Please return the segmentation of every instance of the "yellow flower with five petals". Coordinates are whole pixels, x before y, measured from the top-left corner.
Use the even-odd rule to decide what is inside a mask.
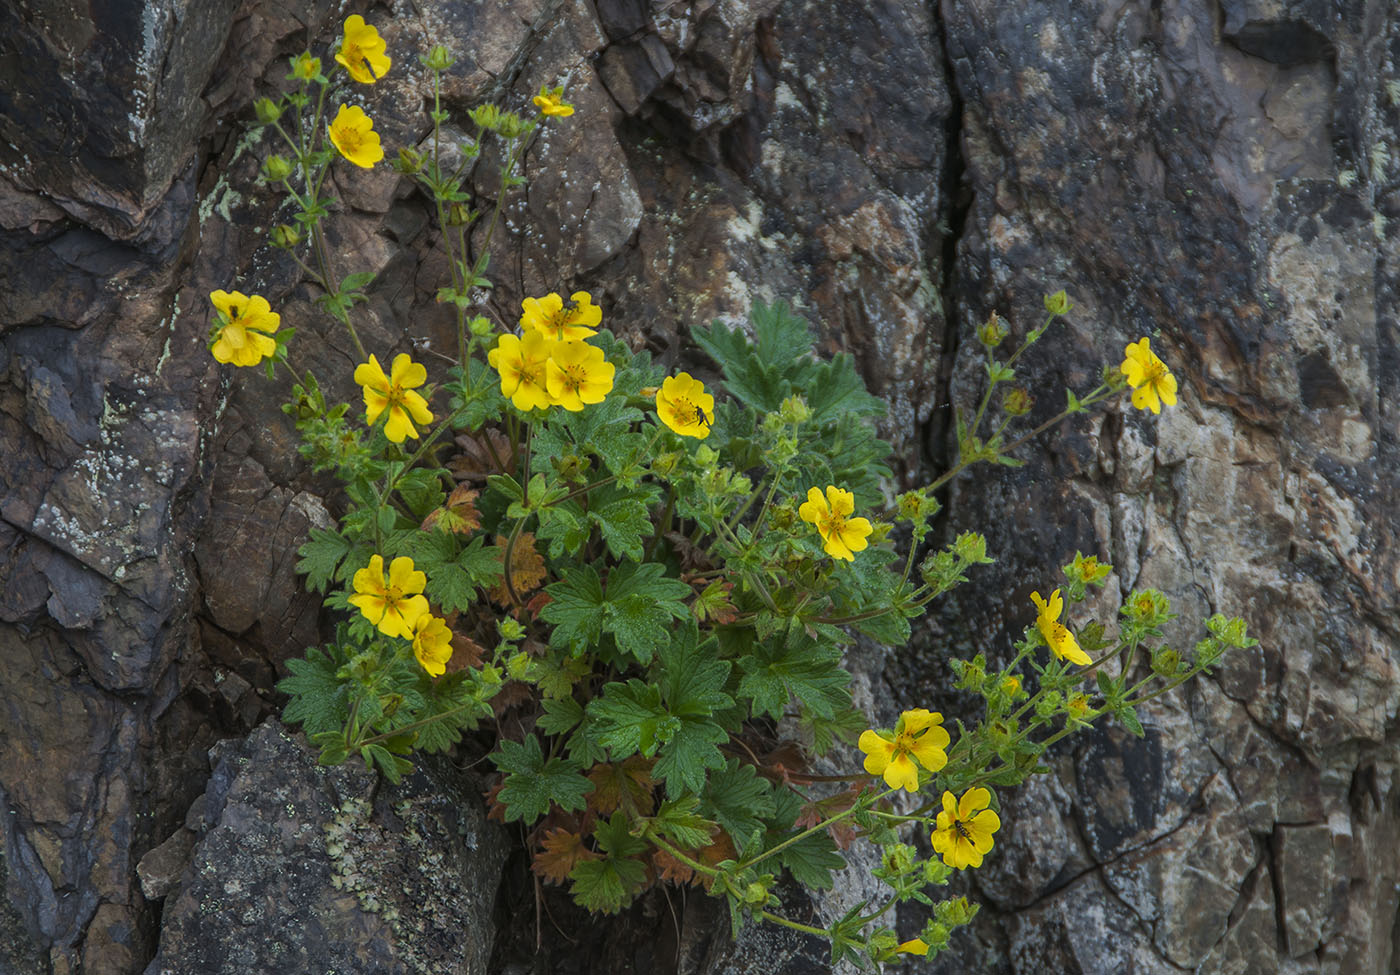
[[[563,101],[563,90],[561,86],[551,89],[542,87],[539,94],[532,99],[533,104],[537,107],[542,115],[554,117],[568,117],[574,115],[574,107]]]
[[[217,361],[242,367],[257,365],[262,359],[274,355],[278,344],[269,333],[275,333],[280,323],[280,316],[270,310],[270,304],[262,296],[216,290],[210,293],[210,299],[218,314],[219,323],[214,327],[211,351]]]
[[[522,331],[527,333],[531,330],[541,331],[551,341],[581,340],[595,335],[602,316],[601,307],[592,304],[591,296],[587,291],[573,292],[567,304],[558,293],[551,293],[541,298],[528,297],[523,300],[520,324]]]
[[[714,397],[706,391],[703,383],[693,378],[686,372],[681,372],[675,376],[666,378],[657,392],[656,401],[657,414],[663,423],[677,434],[702,439],[708,437],[714,418]]]
[[[969,866],[980,867],[986,854],[992,849],[994,842],[992,836],[1000,827],[1001,822],[997,813],[989,808],[991,797],[989,790],[978,786],[965,791],[960,801],[950,792],[944,791],[942,798],[942,811],[938,813],[931,839],[934,851],[940,855],[947,866],[961,870]]]
[[[1131,400],[1134,408],[1150,410],[1154,415],[1160,413],[1161,405],[1174,406],[1177,401],[1178,383],[1166,365],[1150,349],[1149,338],[1145,337],[1139,341],[1126,346],[1124,360],[1120,366],[1120,370],[1133,390]]]
[[[390,374],[386,375],[374,355],[355,369],[354,380],[363,387],[367,423],[372,426],[387,409],[388,415],[385,425],[385,436],[394,443],[402,443],[407,436],[418,440],[419,434],[414,424],[426,425],[431,423],[434,417],[423,397],[414,390],[426,383],[426,369],[420,364],[414,363],[408,353],[400,353],[393,361]]]
[[[606,361],[603,350],[580,341],[562,341],[554,344],[546,366],[546,382],[551,405],[559,405],[571,412],[581,411],[585,405],[601,403],[613,387],[616,366]]]
[[[429,675],[437,677],[445,673],[446,665],[453,653],[451,632],[445,620],[424,612],[413,624],[410,637],[416,659]]]
[[[1081,649],[1072,633],[1058,621],[1063,609],[1062,591],[1058,588],[1052,592],[1048,602],[1039,595],[1038,591],[1031,594],[1031,598],[1038,608],[1036,626],[1055,656],[1060,659],[1066,659],[1078,665],[1087,665],[1091,663],[1089,656]]]
[[[387,635],[412,639],[416,622],[430,611],[427,599],[421,595],[426,583],[425,573],[415,570],[413,560],[405,556],[395,558],[390,565],[386,580],[382,556],[375,554],[371,558],[368,566],[355,572],[352,582],[355,593],[348,602],[360,609],[361,613]]]
[[[854,510],[854,494],[830,484],[825,495],[816,487],[809,489],[808,500],[799,507],[799,516],[816,527],[823,540],[825,552],[833,557],[853,561],[855,552],[865,549],[868,545],[867,537],[874,529],[866,518],[849,518]]]
[[[368,169],[384,158],[379,134],[373,131],[373,122],[359,106],[342,105],[329,126],[329,138],[342,156],[354,165]]]
[[[947,760],[946,750],[951,740],[949,734],[942,726],[942,714],[924,709],[913,709],[902,713],[892,733],[867,730],[859,737],[858,746],[865,754],[864,767],[871,775],[881,775],[890,789],[903,788],[912,793],[918,790],[918,769],[920,765],[934,773],[943,768]]]
[[[384,76],[391,67],[391,60],[385,53],[387,44],[374,26],[366,24],[362,16],[356,14],[347,18],[343,26],[343,36],[340,48],[334,59],[342,65],[355,81],[366,84],[372,84]]]
[[[551,403],[546,380],[547,363],[554,343],[539,330],[526,330],[523,338],[512,334],[503,335],[495,348],[488,353],[488,362],[501,376],[501,394],[509,398],[515,407],[523,411],[547,408]]]

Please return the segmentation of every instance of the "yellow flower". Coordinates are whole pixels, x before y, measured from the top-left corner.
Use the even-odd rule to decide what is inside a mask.
[[[417,439],[419,435],[414,423],[426,425],[433,421],[433,415],[423,397],[413,390],[426,382],[426,370],[422,365],[414,363],[407,353],[400,353],[393,361],[390,374],[386,376],[376,357],[371,355],[369,361],[358,366],[354,374],[355,381],[363,387],[367,424],[373,425],[387,408],[389,415],[385,425],[385,436],[394,443],[402,443],[406,437]]]
[[[858,746],[865,754],[864,767],[871,775],[881,775],[889,788],[903,788],[910,792],[918,791],[918,764],[935,773],[947,763],[946,749],[950,742],[950,736],[942,726],[942,714],[924,709],[915,709],[902,712],[891,737],[871,729],[863,732],[858,741]]]
[[[357,571],[353,578],[353,586],[356,592],[348,601],[355,606],[386,635],[413,638],[415,623],[430,610],[427,599],[421,595],[426,583],[426,575],[421,571],[416,571],[410,557],[396,557],[390,565],[387,581],[385,577],[382,557],[377,554],[372,556],[368,567]]]
[[[559,405],[572,412],[581,411],[586,404],[601,403],[613,387],[615,367],[606,361],[602,350],[580,341],[563,341],[555,344],[546,365],[546,383],[552,405]]]
[[[427,673],[434,677],[442,676],[446,669],[446,664],[452,655],[453,649],[451,644],[452,634],[445,621],[428,613],[424,613],[413,623],[411,635],[413,650],[416,658]]]
[[[522,301],[523,313],[519,321],[522,331],[538,330],[553,341],[580,340],[596,335],[596,328],[601,322],[601,308],[592,304],[591,294],[581,291],[573,293],[566,304],[558,293],[551,293],[540,299],[528,297]]]
[[[309,52],[304,52],[292,60],[292,77],[305,82],[311,81],[321,72],[321,59],[313,57]]]
[[[864,550],[868,544],[866,539],[872,530],[871,522],[864,518],[848,518],[854,512],[854,494],[829,484],[825,499],[817,487],[809,489],[808,500],[799,507],[799,515],[803,520],[815,525],[824,542],[824,551],[833,557],[854,561],[854,552]]]
[[[253,366],[276,352],[277,343],[271,336],[263,333],[274,333],[280,323],[280,315],[272,312],[266,299],[256,295],[250,297],[238,292],[229,293],[222,290],[210,292],[210,299],[218,313],[219,323],[215,328],[211,351],[217,361],[238,366]]]
[[[656,403],[658,416],[664,424],[677,434],[703,439],[708,436],[713,419],[714,397],[706,392],[703,383],[694,379],[687,372],[680,372],[676,377],[666,377],[657,393]]]
[[[1170,407],[1176,404],[1177,382],[1167,367],[1149,348],[1149,339],[1145,337],[1138,342],[1128,344],[1125,349],[1126,357],[1119,368],[1133,390],[1131,400],[1134,407],[1148,410],[1159,415],[1162,403]]]
[[[929,945],[920,938],[915,938],[904,942],[898,945],[896,949],[896,953],[905,953],[913,955],[924,956],[928,954],[929,949]]]
[[[355,81],[366,84],[372,84],[387,73],[392,63],[385,53],[386,43],[380,36],[376,28],[365,23],[364,18],[357,14],[346,18],[343,29],[343,39],[335,60],[344,67]]]
[[[359,106],[342,105],[329,127],[330,139],[342,156],[352,163],[362,168],[371,168],[384,157],[379,134],[373,131],[373,122]]]
[[[931,839],[934,851],[940,855],[947,866],[961,870],[969,866],[980,867],[985,855],[993,846],[992,834],[998,830],[1001,824],[998,814],[987,807],[990,803],[990,793],[986,788],[975,787],[966,791],[959,802],[951,792],[945,791],[942,798],[943,810],[938,813]]]
[[[540,93],[531,100],[544,116],[568,117],[574,114],[574,107],[562,101],[563,91],[562,87],[551,89],[546,89],[542,87]]]
[[[1075,664],[1086,665],[1091,663],[1089,656],[1081,649],[1072,633],[1058,621],[1063,609],[1061,590],[1057,588],[1052,593],[1048,602],[1041,597],[1038,591],[1031,594],[1032,600],[1038,608],[1037,627],[1048,645],[1058,659],[1067,659]]]
[[[546,409],[551,403],[546,383],[546,366],[554,343],[540,331],[527,330],[523,338],[508,334],[502,336],[496,347],[488,353],[488,362],[501,375],[501,391],[519,410]]]

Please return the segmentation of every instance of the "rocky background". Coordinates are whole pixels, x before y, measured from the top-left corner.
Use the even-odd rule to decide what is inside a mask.
[[[541,82],[565,79],[579,113],[535,146],[511,239],[492,265],[506,318],[524,293],[589,288],[618,332],[669,362],[701,367],[687,328],[715,317],[741,320],[753,299],[789,299],[817,322],[825,349],[852,351],[888,413],[904,481],[926,480],[949,463],[948,405],[976,396],[975,326],[995,309],[1022,331],[1039,322],[1041,293],[1066,287],[1078,306],[1025,363],[1043,417],[1145,333],[1182,380],[1181,405],[1156,420],[1128,410],[1069,426],[1023,452],[1026,468],[975,472],[952,487],[946,529],[983,528],[998,559],[899,656],[868,655],[862,674],[885,721],[906,705],[958,706],[947,689],[949,650],[1003,654],[1031,616],[1028,591],[1047,587],[1078,548],[1118,565],[1120,585],[1083,611],[1107,620],[1133,586],[1165,589],[1181,614],[1180,645],[1207,613],[1243,614],[1260,645],[1152,711],[1143,742],[1108,727],[1057,755],[1058,773],[1008,796],[996,855],[966,886],[987,908],[934,968],[950,973],[1321,973],[1379,975],[1400,970],[1400,612],[1397,296],[1400,210],[1400,11],[1387,0],[1051,0],[1031,6],[982,0],[484,0],[335,5],[319,0],[21,0],[0,6],[0,968],[4,974],[259,971],[528,972],[534,924],[507,917],[492,959],[493,895],[533,898],[469,789],[447,805],[433,799],[461,775],[434,766],[394,791],[351,769],[324,771],[276,725],[275,679],[325,622],[294,576],[296,546],[336,508],[331,485],[309,475],[263,375],[217,366],[204,347],[214,287],[263,293],[297,330],[298,355],[349,387],[353,356],[265,234],[280,216],[252,178],[268,146],[246,135],[254,96],[282,89],[287,55],[328,43],[351,11],[381,26],[396,64],[386,81],[358,90],[391,148],[423,139],[426,78],[414,56],[439,41],[461,55],[446,92],[454,113],[491,99],[522,108]],[[422,198],[386,169],[337,174],[339,271],[378,271],[360,334],[378,352],[447,349],[446,317],[431,297],[446,274]],[[711,904],[651,900],[609,927],[608,944],[591,957],[545,923],[538,971],[821,971],[820,949],[763,935],[735,953]]]

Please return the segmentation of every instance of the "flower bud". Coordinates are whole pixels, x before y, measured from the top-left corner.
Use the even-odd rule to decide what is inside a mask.
[[[529,655],[524,652],[518,652],[508,659],[506,667],[507,674],[514,680],[524,680],[527,674],[530,661]]]
[[[1029,412],[1034,402],[1033,398],[1024,388],[1016,387],[1007,391],[1003,398],[1003,411],[1009,416],[1022,416]]]
[[[283,249],[291,249],[301,242],[302,237],[299,231],[287,224],[280,224],[274,228],[271,234],[271,242],[273,246]]]
[[[430,70],[437,72],[447,71],[456,62],[446,47],[440,44],[434,46],[423,61],[424,65]]]
[[[675,470],[679,463],[681,455],[676,451],[659,453],[652,459],[651,470],[660,477],[667,477]]]
[[[262,175],[267,182],[281,182],[289,177],[294,171],[293,163],[281,155],[273,154],[266,161],[263,166]]]
[[[1067,314],[1073,307],[1065,291],[1062,290],[1054,294],[1044,296],[1044,306],[1050,314],[1058,316]]]
[[[1008,335],[1009,331],[994,310],[985,323],[978,328],[977,335],[982,345],[990,351],[1000,345]]]
[[[493,104],[487,103],[473,109],[469,112],[469,116],[476,125],[482,129],[494,131],[500,126],[500,110]]]
[[[321,62],[319,58],[313,57],[308,51],[303,53],[291,59],[291,73],[288,78],[308,82],[314,79],[321,71]]]
[[[497,625],[498,631],[504,640],[513,641],[523,638],[524,634],[524,628],[518,621],[511,617],[504,617],[499,620]]]
[[[1176,676],[1180,668],[1181,662],[1180,653],[1168,647],[1162,647],[1153,653],[1151,661],[1152,670],[1159,676],[1166,678],[1172,678]]]
[[[797,426],[810,420],[813,414],[811,409],[803,397],[799,395],[793,395],[786,398],[780,406],[779,413],[785,423],[793,426]]]
[[[471,222],[473,215],[469,207],[461,203],[452,203],[449,208],[446,219],[446,225],[454,227],[465,226]]]
[[[254,105],[255,113],[259,122],[264,125],[274,123],[280,119],[282,112],[281,107],[266,97],[256,99]]]
[[[406,175],[414,175],[421,171],[423,164],[422,155],[410,148],[402,147],[398,151],[398,158],[392,165],[395,170]]]

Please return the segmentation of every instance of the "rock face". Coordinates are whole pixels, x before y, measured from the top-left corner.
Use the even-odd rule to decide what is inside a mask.
[[[394,788],[380,783],[358,763],[327,769],[316,764],[316,752],[269,720],[241,744],[217,749],[220,756],[195,815],[172,839],[181,844],[198,839],[175,891],[167,895],[160,947],[146,975],[208,975],[253,971],[440,972],[474,975],[485,972],[493,935],[491,915],[506,846],[499,827],[487,824],[480,796],[463,794],[456,778],[420,769]],[[157,872],[166,858],[164,844],[139,864],[143,883]]]
[[[1056,1],[1035,10],[970,0],[829,5],[810,0],[415,0],[363,10],[382,27],[396,64],[383,83],[357,91],[391,147],[423,142],[426,77],[415,55],[437,41],[461,55],[443,90],[455,120],[486,99],[523,107],[540,84],[566,80],[579,114],[534,147],[497,261],[496,312],[512,321],[524,294],[588,287],[619,334],[672,362],[700,369],[687,328],[711,318],[742,319],[753,300],[789,299],[816,321],[825,348],[852,352],[889,411],[901,480],[926,481],[949,463],[948,409],[977,395],[973,329],[995,308],[1020,331],[1039,323],[1041,293],[1066,287],[1077,307],[1023,363],[1042,418],[1145,334],[1182,380],[1181,404],[1155,420],[1125,408],[1024,448],[1025,468],[965,475],[948,495],[948,530],[984,529],[999,560],[948,601],[912,650],[865,674],[888,708],[947,702],[947,648],[1003,653],[1032,615],[1029,599],[1079,549],[1115,563],[1120,584],[1077,612],[1108,621],[1132,587],[1162,588],[1181,615],[1174,645],[1197,639],[1188,624],[1213,611],[1244,615],[1260,645],[1151,711],[1141,742],[1109,726],[1056,755],[1057,774],[1006,797],[1005,828],[987,868],[963,880],[990,908],[938,963],[943,972],[1388,973],[1400,958],[1395,893],[1400,876],[1400,646],[1396,386],[1400,13],[1385,0]],[[217,367],[203,347],[214,287],[263,293],[297,330],[299,358],[351,400],[349,340],[326,326],[292,265],[265,243],[276,203],[252,179],[270,146],[245,134],[253,96],[282,89],[286,55],[332,40],[343,12],[323,3],[36,2],[0,6],[0,733],[0,972],[123,973],[220,964],[188,931],[241,845],[300,842],[308,885],[334,873],[323,832],[274,836],[246,816],[264,800],[234,756],[269,750],[302,770],[282,785],[307,816],[334,818],[350,784],[310,769],[295,746],[265,725],[211,774],[209,746],[251,733],[275,706],[279,667],[323,629],[318,603],[295,590],[295,551],[308,528],[334,517],[333,487],[308,473],[266,379]],[[452,346],[449,319],[432,297],[446,273],[423,200],[387,170],[336,174],[335,271],[376,271],[359,334],[378,353]],[[341,889],[316,915],[364,965],[410,965],[378,950],[392,924]],[[393,800],[340,824],[351,845],[402,839]],[[692,957],[719,971],[737,956],[696,933],[719,921],[698,910],[683,920]],[[822,952],[790,945],[794,971],[821,965]],[[225,911],[225,938],[255,918]],[[207,786],[206,814],[181,823]]]

